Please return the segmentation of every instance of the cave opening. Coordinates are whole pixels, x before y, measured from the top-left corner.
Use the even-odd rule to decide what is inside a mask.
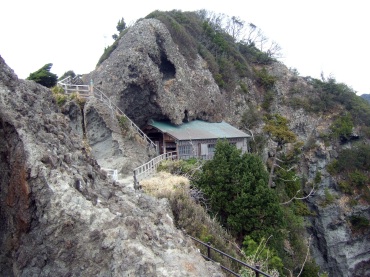
[[[176,69],[173,63],[167,59],[167,56],[162,52],[161,58],[161,62],[159,66],[160,67],[160,71],[163,75],[163,80],[165,80],[174,79],[176,74]]]

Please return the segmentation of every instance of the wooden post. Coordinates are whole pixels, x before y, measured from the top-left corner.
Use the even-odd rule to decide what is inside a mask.
[[[91,78],[90,83],[90,93],[93,97],[94,93],[93,86],[93,81]]]

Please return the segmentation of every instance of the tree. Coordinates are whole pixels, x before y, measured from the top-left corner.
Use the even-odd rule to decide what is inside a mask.
[[[66,72],[58,79],[61,80],[62,80],[68,77],[71,77],[72,79],[76,77],[76,75],[73,70],[70,70]]]
[[[288,143],[296,142],[296,136],[293,132],[289,130],[288,125],[288,120],[284,117],[278,114],[269,115],[269,116],[265,118],[265,124],[264,129],[269,135],[272,140],[277,143],[274,155],[274,159],[271,166],[269,179],[268,183],[271,188],[273,185],[273,179],[272,181],[277,160],[277,150],[282,148],[282,146]]]
[[[32,80],[46,87],[50,88],[56,85],[58,78],[56,74],[50,72],[50,70],[53,64],[52,63],[48,63],[38,70],[30,74],[28,78],[27,76],[27,80]]]
[[[225,141],[220,140],[216,145],[215,154],[213,160],[207,161],[202,168],[202,172],[199,177],[195,182],[195,186],[201,189],[209,200],[212,214],[218,217],[222,225],[234,233],[239,240],[242,240],[247,233],[254,239],[258,241],[263,237],[269,237],[272,233],[278,237],[278,231],[283,222],[282,211],[277,198],[274,192],[268,188],[268,174],[260,158],[253,154],[246,153],[242,155],[240,151],[234,146]]]
[[[118,32],[119,32],[119,34],[126,29],[126,24],[123,17],[118,21],[118,22],[116,27]]]
[[[127,27],[123,17],[118,21],[116,28],[118,32],[118,36],[117,34],[113,34],[112,37],[115,41],[116,40],[120,37],[121,34]]]

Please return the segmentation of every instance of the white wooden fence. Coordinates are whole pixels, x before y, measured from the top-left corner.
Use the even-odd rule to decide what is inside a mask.
[[[118,180],[118,170],[114,169],[105,168],[101,168],[102,170],[106,172],[108,177],[111,177],[114,181]]]
[[[139,182],[144,179],[149,177],[158,171],[157,170],[157,169],[161,161],[166,160],[173,160],[177,159],[177,152],[169,152],[158,156],[154,158],[148,162],[134,169],[133,173],[134,175],[134,188],[137,189],[139,188]]]

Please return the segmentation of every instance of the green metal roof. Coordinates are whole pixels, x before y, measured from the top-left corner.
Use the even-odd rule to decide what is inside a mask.
[[[206,139],[229,138],[246,138],[251,136],[245,133],[225,122],[216,123],[212,123],[199,120],[192,121],[178,126],[172,124],[168,122],[150,120],[149,124],[164,133],[167,133],[173,137],[179,140],[187,140]]]

